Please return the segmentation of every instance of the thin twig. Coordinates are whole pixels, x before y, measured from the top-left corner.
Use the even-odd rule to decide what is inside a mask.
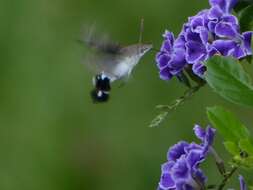
[[[227,182],[235,172],[238,168],[239,167],[233,167],[233,168],[230,172],[226,174],[224,178],[218,187],[218,190],[222,190],[226,184]]]
[[[208,189],[215,189],[216,187],[216,185],[209,185],[205,188]]]
[[[140,45],[142,42],[143,33],[144,27],[144,18],[141,18],[140,29],[139,42]]]
[[[223,160],[222,159],[211,145],[209,149],[210,151],[210,152],[213,156],[215,160],[217,168],[218,168],[218,170],[222,176],[223,175],[225,178],[226,172],[225,165]]]
[[[171,112],[177,109],[179,106],[184,104],[186,100],[187,100],[193,96],[203,85],[197,85],[197,86],[190,88],[189,89],[185,91],[184,95],[175,100],[175,101],[168,105],[160,105],[156,106],[157,109],[161,109],[164,110],[151,121],[150,127],[156,127],[160,125],[165,119],[168,115],[170,111]]]

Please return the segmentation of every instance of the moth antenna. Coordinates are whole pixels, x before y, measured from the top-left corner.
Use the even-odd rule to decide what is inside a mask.
[[[141,18],[140,29],[139,42],[140,45],[142,42],[143,35],[144,25],[144,18]]]

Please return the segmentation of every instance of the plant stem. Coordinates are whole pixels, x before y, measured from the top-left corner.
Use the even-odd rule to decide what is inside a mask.
[[[155,108],[162,109],[163,109],[167,111],[172,111],[176,109],[177,107],[181,105],[187,100],[194,95],[194,93],[198,91],[199,90],[201,86],[200,85],[193,87],[188,89],[188,90],[185,91],[184,95],[175,100],[176,101],[168,105],[159,105]]]
[[[165,119],[168,116],[169,112],[175,111],[177,107],[184,104],[186,100],[187,100],[193,96],[203,85],[204,87],[204,83],[190,88],[185,91],[184,95],[180,97],[170,104],[168,105],[159,105],[155,107],[163,110],[163,112],[156,116],[152,121],[150,125],[150,127],[156,127],[160,125]]]
[[[231,171],[230,172],[226,174],[224,178],[218,187],[218,190],[222,190],[226,184],[227,182],[235,172],[238,168],[239,167],[233,167]]]
[[[210,146],[210,150],[209,148],[211,154],[212,154],[215,160],[217,168],[218,168],[218,170],[221,174],[222,175],[225,177],[226,173],[225,165],[224,162],[212,146]]]
[[[212,189],[216,188],[216,185],[209,185],[205,188],[208,189]]]

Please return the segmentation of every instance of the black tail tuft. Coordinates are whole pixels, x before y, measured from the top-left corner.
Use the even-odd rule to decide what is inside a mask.
[[[111,89],[110,84],[110,80],[107,76],[102,73],[103,74],[100,74],[96,75],[94,79],[95,79],[95,89],[91,91],[91,97],[94,103],[105,102],[107,102],[109,99],[109,92]]]
[[[91,91],[91,97],[94,103],[100,103],[107,102],[109,99],[109,94],[110,93],[99,90],[95,89]]]

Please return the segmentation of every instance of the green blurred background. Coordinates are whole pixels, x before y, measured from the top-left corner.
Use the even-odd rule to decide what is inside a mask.
[[[167,82],[160,80],[154,61],[154,53],[148,53],[136,68],[128,84],[121,88],[114,84],[110,103],[100,105],[92,103],[89,96],[92,75],[81,63],[86,49],[75,41],[79,38],[82,25],[88,22],[95,22],[114,39],[126,44],[137,42],[141,17],[145,18],[144,41],[153,42],[155,47],[159,49],[162,39],[161,35],[166,28],[176,33],[180,31],[182,25],[190,15],[194,15],[198,10],[208,7],[208,0],[105,0],[0,0],[0,34],[1,38],[0,47],[0,90],[0,190],[7,190],[136,190],[155,190],[159,180],[160,174],[160,166],[166,159],[166,154],[169,147],[181,139],[189,141],[196,140],[193,135],[192,128],[195,123],[208,124],[204,107],[219,104],[224,105],[237,113],[247,126],[252,128],[252,110],[227,103],[214,93],[207,86],[202,89],[189,101],[172,114],[168,118],[159,128],[149,128],[148,124],[158,112],[154,108],[156,104],[168,103],[181,95],[186,89],[175,80]],[[211,185],[221,180],[212,158],[202,165]],[[221,144],[221,139],[218,134],[215,146],[224,158],[228,158]],[[234,185],[238,188],[237,175],[230,186]],[[252,175],[248,172],[244,175],[249,182]]]

